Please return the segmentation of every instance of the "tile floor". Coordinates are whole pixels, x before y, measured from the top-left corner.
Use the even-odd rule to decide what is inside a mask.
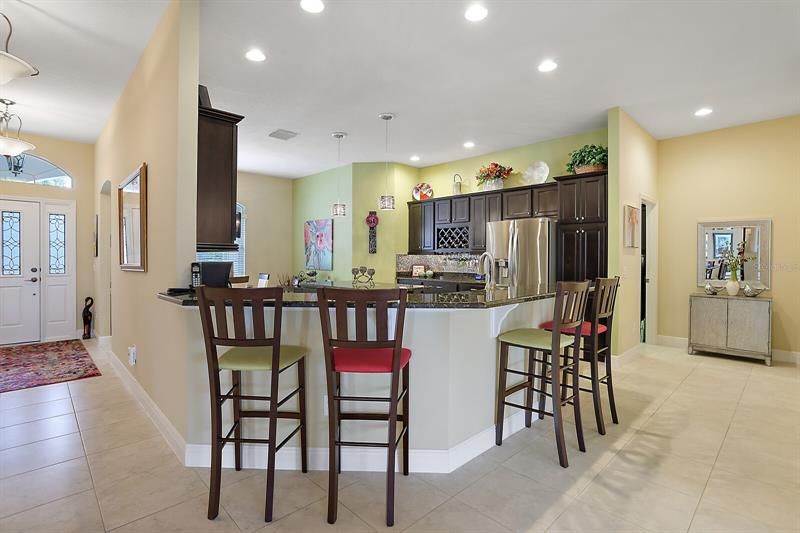
[[[690,357],[678,349],[644,346],[635,354],[622,358],[615,376],[621,422],[602,437],[595,432],[593,412],[587,395],[583,410],[588,452],[577,452],[573,426],[566,426],[571,465],[566,471],[557,466],[551,421],[537,422],[449,475],[421,474],[398,478],[396,531],[422,532],[595,531],[800,531],[800,370],[782,363],[769,368],[759,363],[702,356]],[[104,376],[0,395],[0,530],[4,532],[255,532],[358,532],[384,529],[383,474],[346,472],[341,477],[339,519],[335,527],[325,523],[326,472],[278,472],[275,522],[263,523],[264,474],[257,471],[224,471],[221,515],[213,523],[205,518],[208,469],[184,469],[111,367],[108,353],[91,341],[87,344]]]

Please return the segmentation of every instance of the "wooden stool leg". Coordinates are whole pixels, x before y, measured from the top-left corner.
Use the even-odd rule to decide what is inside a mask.
[[[221,423],[222,419],[221,406],[218,398],[219,390],[219,381],[217,377],[216,385],[212,387],[211,422],[212,429],[211,450],[211,468],[208,510],[207,516],[210,521],[218,517],[221,486],[221,474],[222,452],[223,445],[221,441],[222,437]]]
[[[566,399],[568,391],[567,382],[568,384],[568,367],[570,360],[569,355],[570,349],[569,347],[565,349],[564,356],[564,366],[562,370],[561,381],[561,387],[560,396],[562,401]],[[554,397],[555,399],[555,392]]]
[[[341,442],[341,416],[337,416],[335,420],[336,422],[336,440]],[[341,373],[337,372],[335,375],[335,379],[336,395],[341,395]],[[342,451],[341,446],[337,446],[337,459],[336,463],[338,471],[336,472],[341,473],[341,468],[342,464],[341,455]],[[341,415],[341,401],[337,401],[337,414]]]
[[[241,409],[241,399],[235,398],[232,403],[233,407],[233,416],[234,424],[236,424],[234,432],[234,438],[241,439],[241,419],[240,415]],[[241,469],[241,457],[242,443],[237,440],[234,444],[235,468],[239,472]],[[241,386],[241,372],[235,370],[231,372],[232,374],[232,383],[235,387],[235,395],[242,395]]]
[[[585,452],[586,448],[584,438],[582,424],[582,419],[580,405],[580,381],[579,370],[580,358],[578,357],[579,351],[577,347],[573,351],[574,356],[572,359],[572,382],[573,404],[577,438],[580,451]]]
[[[611,356],[610,350],[607,350],[605,355],[606,377],[607,375],[606,383],[609,399],[610,408],[612,416],[612,420],[614,424],[619,424],[615,401],[613,387],[612,373]]]
[[[543,362],[539,364],[540,370],[539,387],[541,391],[546,391],[547,389],[546,375],[547,375],[547,364]],[[540,392],[539,397],[538,410],[539,408],[538,419],[543,420],[545,416],[544,412],[546,405],[546,396],[544,392]],[[546,356],[542,351],[543,361]]]
[[[299,394],[299,406],[300,422],[301,426],[300,431],[301,463],[301,469],[303,473],[308,473],[307,446],[307,427],[306,404],[306,386],[305,359],[304,357],[299,360],[297,365]]]
[[[533,349],[528,349],[528,355],[527,372],[532,375],[527,378],[529,383],[526,389],[526,395],[525,404],[526,408],[525,415],[525,426],[530,428],[532,423],[532,411],[534,390],[533,392],[534,381],[533,374],[535,374],[534,351]]]
[[[403,474],[408,477],[409,473],[409,460],[410,452],[409,447],[410,439],[409,435],[410,415],[409,405],[410,403],[410,364],[409,362],[403,370],[403,386],[407,391],[403,399],[403,405],[402,409],[403,415],[403,427],[405,432],[404,434],[402,446],[403,450]]]
[[[267,478],[265,500],[265,522],[271,522],[273,517],[275,474],[275,464],[277,432],[278,392],[278,377],[279,373],[277,369],[270,372],[271,376],[269,420],[269,434],[267,466]]]
[[[328,399],[329,423],[329,439],[328,443],[329,455],[328,515],[327,520],[329,524],[333,524],[337,521],[338,501],[338,476],[339,470],[337,449],[340,447],[336,444],[337,438],[338,420],[340,416],[338,409],[338,402],[334,400],[334,391],[329,390]],[[331,379],[329,375],[328,381],[330,389]]]
[[[562,389],[560,362],[561,354],[557,352],[549,355],[552,357],[552,391],[551,389],[552,398],[554,426],[556,442],[560,465],[565,468],[568,467],[568,460],[566,446],[565,444],[562,411],[562,403],[559,399],[559,393]]]
[[[398,403],[397,399],[399,386],[399,376],[393,373],[390,391],[390,404],[388,420],[388,431],[386,493],[386,523],[387,527],[393,526],[394,522],[395,492],[395,463],[397,444],[397,417]]]
[[[497,405],[496,403],[496,445],[502,445],[504,416],[504,404],[506,388],[506,370],[508,362],[508,351],[509,345],[501,341],[500,346],[500,354],[498,374]]]
[[[600,388],[597,350],[595,345],[593,344],[591,348],[591,352],[590,363],[591,367],[590,371],[591,379],[592,395],[598,432],[602,435],[606,434],[602,409],[600,393]]]

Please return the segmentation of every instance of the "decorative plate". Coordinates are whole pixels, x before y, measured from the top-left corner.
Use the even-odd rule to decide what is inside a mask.
[[[549,175],[549,166],[543,161],[536,161],[527,168],[523,175],[523,181],[527,184],[532,185],[544,183]]]
[[[412,190],[412,195],[415,201],[426,200],[432,198],[434,193],[432,187],[428,184],[423,182],[416,185]]]

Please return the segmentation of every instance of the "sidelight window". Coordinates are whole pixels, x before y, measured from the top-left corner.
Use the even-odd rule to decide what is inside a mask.
[[[50,213],[48,217],[48,227],[49,274],[66,274],[66,215],[58,213]]]
[[[1,221],[2,225],[2,275],[7,276],[21,275],[21,238],[20,233],[21,217],[21,213],[17,211],[2,211]]]

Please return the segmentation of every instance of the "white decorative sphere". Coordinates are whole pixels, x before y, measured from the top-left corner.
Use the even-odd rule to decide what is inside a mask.
[[[536,161],[529,166],[523,174],[523,179],[526,184],[533,185],[544,183],[549,175],[549,166],[543,161]]]

